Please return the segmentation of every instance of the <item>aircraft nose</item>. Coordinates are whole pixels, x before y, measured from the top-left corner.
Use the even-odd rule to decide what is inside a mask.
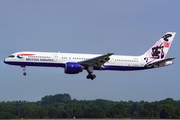
[[[8,60],[4,59],[4,63],[7,63],[7,61]]]

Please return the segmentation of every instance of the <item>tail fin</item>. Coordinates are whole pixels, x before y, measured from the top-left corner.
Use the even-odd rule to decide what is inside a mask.
[[[165,59],[165,58],[172,43],[174,37],[176,33],[174,32],[168,32],[158,41],[144,54],[143,55],[145,62],[146,60],[146,65],[151,64],[158,61]]]

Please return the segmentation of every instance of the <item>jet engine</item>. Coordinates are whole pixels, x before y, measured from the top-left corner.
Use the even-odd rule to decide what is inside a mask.
[[[66,74],[79,74],[77,73],[82,72],[83,68],[80,63],[68,62],[67,62],[65,66],[64,70]]]

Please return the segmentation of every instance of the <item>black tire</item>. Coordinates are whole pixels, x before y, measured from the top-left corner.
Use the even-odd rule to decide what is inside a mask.
[[[23,75],[26,76],[26,72],[24,72]]]
[[[96,75],[92,75],[93,79],[97,78],[96,77]]]
[[[91,75],[87,75],[86,77],[87,79],[91,78]]]
[[[91,80],[95,79],[96,77],[96,75],[91,75]]]

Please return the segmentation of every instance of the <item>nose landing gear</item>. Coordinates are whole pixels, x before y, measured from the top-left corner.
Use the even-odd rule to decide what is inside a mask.
[[[26,76],[26,74],[25,70],[26,70],[25,66],[21,66],[23,67],[23,71],[24,71],[23,75]]]
[[[26,72],[24,72],[23,75],[26,76]]]

